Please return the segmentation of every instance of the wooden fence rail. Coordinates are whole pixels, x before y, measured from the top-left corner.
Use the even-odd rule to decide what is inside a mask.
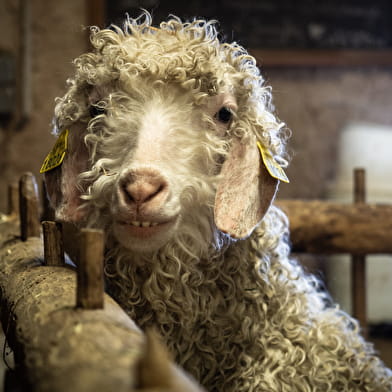
[[[345,253],[350,254],[392,254],[392,242],[391,238],[392,228],[392,205],[362,204],[346,204],[334,202],[317,200],[279,200],[276,204],[288,215],[290,224],[290,238],[292,245],[292,251],[298,253],[331,254]]]
[[[24,391],[55,392],[126,392],[148,390],[195,391],[203,391],[164,355],[162,346],[152,338],[146,340],[144,335],[113,299],[104,293],[103,276],[103,233],[96,230],[83,230],[79,261],[77,270],[70,262],[64,263],[61,224],[49,221],[43,222],[44,241],[42,241],[38,217],[39,206],[34,176],[25,173],[19,182],[19,217],[14,186],[9,188],[9,215],[0,215],[0,284],[1,302],[0,313],[2,325],[8,342],[13,351],[19,380],[23,380],[23,385],[18,386]],[[164,380],[142,378],[142,369],[150,366],[143,374],[156,371],[166,375]],[[160,365],[164,370],[155,368]]]

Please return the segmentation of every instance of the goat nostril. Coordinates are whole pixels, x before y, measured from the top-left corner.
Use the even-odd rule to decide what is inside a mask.
[[[164,186],[162,185],[160,185],[156,191],[152,193],[149,196],[148,195],[144,201],[145,202],[147,202],[151,200],[156,197],[159,193],[161,193],[162,190],[163,192]]]
[[[121,189],[123,196],[124,201],[129,204],[141,204],[149,202],[153,200],[159,196],[166,189],[166,184],[162,181],[157,181],[153,178],[141,181],[139,180],[127,182],[121,185]]]
[[[127,200],[127,201],[132,203],[136,201],[132,195],[132,194],[129,190],[127,184],[123,184],[122,187],[122,191],[125,196]]]

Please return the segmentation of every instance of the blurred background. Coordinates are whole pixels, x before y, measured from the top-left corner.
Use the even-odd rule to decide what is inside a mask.
[[[88,25],[104,27],[114,23],[121,24],[126,14],[137,17],[142,7],[152,13],[156,25],[172,13],[184,19],[199,17],[218,20],[223,40],[237,42],[249,49],[256,58],[267,84],[271,85],[277,114],[292,131],[289,147],[291,162],[287,172],[291,182],[280,186],[279,197],[283,199],[331,199],[349,203],[352,199],[352,171],[354,167],[366,167],[368,201],[387,203],[392,202],[392,23],[392,3],[388,0],[267,0],[169,0],[165,1],[149,0],[68,0],[64,1],[28,0],[0,0],[0,211],[6,211],[7,185],[17,179],[25,171],[31,171],[37,175],[43,159],[54,143],[50,130],[55,97],[65,94],[65,80],[72,74],[72,59],[88,49]],[[372,337],[386,362],[392,367],[391,341],[392,305],[389,299],[392,291],[392,257],[388,255],[368,256],[367,280],[368,292],[368,320],[373,329]],[[300,256],[304,265],[323,279],[334,298],[351,313],[349,258],[343,256],[329,257]]]

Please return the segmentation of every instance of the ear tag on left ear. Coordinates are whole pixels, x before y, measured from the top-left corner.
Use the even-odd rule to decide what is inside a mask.
[[[64,159],[67,150],[69,129],[66,129],[61,132],[54,146],[45,159],[40,169],[40,173],[44,173],[53,169],[61,165]]]
[[[262,157],[263,161],[264,164],[268,172],[272,177],[287,183],[289,183],[289,180],[283,169],[275,160],[272,155],[269,151],[265,149],[259,141],[257,141],[257,145]]]

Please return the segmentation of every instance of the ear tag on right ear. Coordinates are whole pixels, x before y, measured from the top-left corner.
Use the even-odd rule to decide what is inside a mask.
[[[263,161],[264,164],[268,172],[272,177],[287,183],[289,183],[289,180],[283,169],[275,160],[272,155],[269,151],[265,149],[259,141],[257,141],[257,145],[262,157]]]
[[[40,173],[44,173],[53,169],[61,165],[64,159],[67,150],[69,129],[66,129],[61,132],[55,144],[52,149],[46,157],[40,169]]]

